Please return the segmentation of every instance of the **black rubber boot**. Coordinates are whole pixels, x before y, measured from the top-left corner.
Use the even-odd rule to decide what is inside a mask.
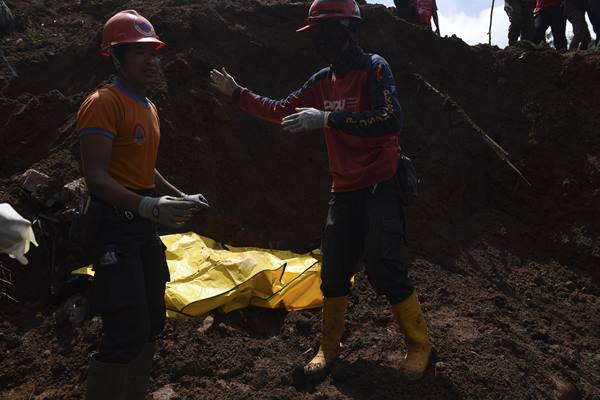
[[[126,375],[130,364],[107,363],[98,361],[92,356],[88,369],[86,395],[85,400],[126,400],[125,391],[125,387]]]
[[[146,397],[155,349],[155,342],[148,342],[145,345],[141,353],[128,366],[127,375],[125,385],[126,400],[144,400]]]

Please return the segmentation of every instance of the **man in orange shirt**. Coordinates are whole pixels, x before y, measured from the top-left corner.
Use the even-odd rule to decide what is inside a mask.
[[[115,14],[104,26],[102,42],[102,55],[112,58],[118,77],[115,82],[94,92],[81,105],[77,118],[77,130],[80,140],[82,169],[90,194],[90,202],[84,218],[87,222],[86,234],[91,238],[88,250],[92,256],[95,273],[92,290],[92,304],[101,314],[103,321],[102,337],[99,350],[91,359],[88,374],[86,400],[145,399],[154,350],[154,338],[162,331],[165,321],[164,291],[169,275],[163,246],[157,233],[157,224],[173,228],[181,227],[200,209],[209,205],[202,195],[186,195],[163,178],[155,167],[160,137],[159,119],[156,107],[146,96],[147,88],[157,82],[159,75],[159,61],[157,51],[166,45],[158,37],[149,21],[132,9]],[[167,196],[158,197],[157,192]]]

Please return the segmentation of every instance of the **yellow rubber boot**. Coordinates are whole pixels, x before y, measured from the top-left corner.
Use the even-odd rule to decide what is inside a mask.
[[[401,367],[408,380],[418,380],[422,377],[428,365],[431,352],[431,345],[429,340],[427,324],[423,316],[416,292],[415,290],[408,299],[398,304],[392,305],[392,311],[399,326],[406,338],[407,349],[407,353]]]
[[[320,347],[316,355],[304,368],[305,375],[310,378],[317,379],[323,378],[326,374],[334,361],[338,358],[340,351],[340,342],[344,327],[344,320],[348,303],[348,299],[345,295],[340,297],[335,297],[325,298],[322,310],[322,331]]]

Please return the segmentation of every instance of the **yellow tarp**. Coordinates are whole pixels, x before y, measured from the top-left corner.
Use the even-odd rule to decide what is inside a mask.
[[[165,298],[169,316],[197,316],[205,314],[215,309],[220,309],[226,312],[246,307],[250,305],[267,308],[277,308],[281,307],[292,310],[320,307],[323,301],[320,289],[320,263],[311,255],[300,255],[287,251],[267,250],[255,248],[238,248],[220,244],[211,239],[193,233],[166,235],[161,238],[167,249],[166,255],[171,277],[166,289]],[[75,273],[93,274],[90,267],[75,271]]]

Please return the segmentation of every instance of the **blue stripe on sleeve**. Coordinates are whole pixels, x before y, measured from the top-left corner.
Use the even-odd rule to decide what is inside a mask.
[[[80,131],[79,136],[79,138],[87,136],[100,136],[108,138],[112,140],[114,140],[116,135],[112,132],[97,128],[88,128]]]

